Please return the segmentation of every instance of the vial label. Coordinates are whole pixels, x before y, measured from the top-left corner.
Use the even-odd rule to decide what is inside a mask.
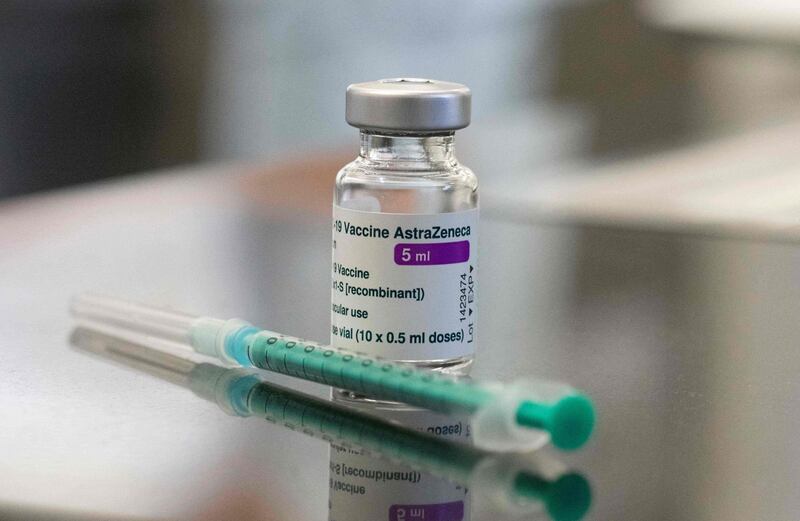
[[[396,360],[448,360],[473,355],[475,343],[478,209],[442,214],[392,214],[361,211],[335,206],[333,218],[332,302],[331,307],[331,342],[336,346]]]

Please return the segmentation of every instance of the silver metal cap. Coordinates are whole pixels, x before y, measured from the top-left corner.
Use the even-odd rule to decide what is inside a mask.
[[[465,85],[434,80],[414,78],[395,78],[362,83],[352,84],[347,88],[346,99],[346,121],[352,126],[368,130],[395,132],[412,132],[431,133],[461,129],[469,125],[471,109],[471,92]]]

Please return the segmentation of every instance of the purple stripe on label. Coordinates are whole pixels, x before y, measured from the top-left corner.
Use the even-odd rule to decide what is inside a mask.
[[[468,261],[470,256],[470,246],[469,241],[457,241],[459,242],[435,243],[401,243],[396,245],[394,249],[394,260],[397,265],[435,265],[459,263]]]
[[[447,503],[416,505],[391,505],[389,512],[389,521],[462,521],[464,516],[464,505],[463,501],[456,501]]]

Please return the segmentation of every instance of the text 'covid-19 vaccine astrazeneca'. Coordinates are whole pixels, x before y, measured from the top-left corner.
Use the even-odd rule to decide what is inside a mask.
[[[346,122],[360,129],[360,156],[340,170],[336,179],[333,214],[332,297],[332,345],[449,372],[467,373],[476,345],[478,182],[472,171],[458,162],[454,150],[454,132],[469,125],[471,94],[468,88],[460,84],[416,78],[399,78],[349,85],[346,96]]]

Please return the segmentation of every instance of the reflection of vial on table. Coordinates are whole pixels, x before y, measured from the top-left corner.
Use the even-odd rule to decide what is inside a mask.
[[[468,521],[470,517],[469,493],[465,486],[371,455],[360,448],[340,446],[333,442],[330,451],[330,462],[329,521]],[[454,417],[448,417],[398,404],[389,403],[377,404],[347,400],[347,404],[369,414],[447,439],[466,441],[469,435],[467,424]]]
[[[391,79],[352,85],[347,89],[347,122],[361,129],[360,155],[337,174],[333,211],[332,320],[331,343],[336,346],[452,372],[467,373],[475,349],[478,207],[477,178],[469,169],[459,164],[454,154],[454,131],[470,124],[470,90],[462,85],[423,79]]]

